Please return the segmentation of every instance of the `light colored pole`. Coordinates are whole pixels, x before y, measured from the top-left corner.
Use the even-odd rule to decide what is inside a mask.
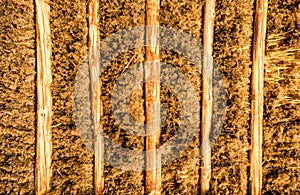
[[[37,115],[36,150],[35,179],[35,191],[36,195],[45,194],[50,191],[51,180],[52,174],[51,167],[52,145],[52,138],[51,125],[52,121],[51,112],[52,102],[51,91],[50,89],[52,80],[51,71],[51,63],[50,59],[51,55],[50,24],[49,19],[50,7],[44,0],[35,0],[36,20],[36,36],[37,78]]]
[[[251,195],[260,195],[262,187],[262,152],[263,130],[262,122],[263,120],[263,98],[264,76],[264,65],[265,47],[266,25],[267,18],[268,0],[257,0],[256,3],[255,21],[254,28],[253,57],[252,77],[251,88],[252,97],[251,102],[251,161],[250,179],[251,187]]]
[[[205,4],[204,23],[204,34],[203,43],[204,47],[203,60],[203,66],[202,73],[203,77],[202,84],[203,95],[202,98],[202,107],[201,130],[201,152],[202,156],[200,176],[200,194],[205,195],[209,189],[209,185],[211,177],[211,154],[210,141],[209,137],[210,137],[212,114],[212,103],[213,99],[212,94],[212,78],[213,64],[212,60],[213,48],[214,26],[215,10],[215,0],[206,0]]]
[[[144,66],[145,84],[145,97],[146,131],[147,134],[146,139],[146,149],[147,153],[146,158],[146,194],[157,195],[161,194],[161,157],[159,153],[157,153],[157,147],[159,146],[160,128],[160,79],[159,81],[160,73],[159,48],[159,18],[160,0],[146,0],[146,61]]]
[[[89,0],[88,3],[88,49],[89,53],[88,54],[88,59],[90,74],[91,89],[92,111],[92,121],[94,132],[94,149],[95,153],[94,160],[94,190],[96,195],[101,195],[103,191],[104,185],[104,180],[103,176],[104,168],[103,160],[104,156],[104,139],[102,135],[102,125],[100,121],[101,117],[102,110],[101,99],[101,91],[100,68],[100,49],[99,45],[100,43],[98,25],[98,16],[97,14],[99,6],[99,0]]]

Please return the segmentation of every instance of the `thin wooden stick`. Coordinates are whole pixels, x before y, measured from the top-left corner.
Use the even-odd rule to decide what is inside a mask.
[[[204,53],[202,75],[203,73],[202,87],[203,91],[202,104],[202,109],[201,132],[201,152],[203,159],[201,162],[200,185],[200,189],[201,189],[200,193],[203,195],[207,193],[209,189],[209,184],[211,176],[211,152],[209,140],[210,133],[211,129],[212,111],[212,99],[213,101],[212,92],[212,74],[213,66],[212,62],[213,44],[214,28],[215,6],[215,0],[206,0],[205,6],[204,23],[204,38],[203,42],[204,46]]]
[[[51,55],[50,24],[49,19],[50,6],[43,0],[35,0],[36,16],[36,32],[37,66],[37,121],[36,144],[36,154],[35,177],[35,190],[36,194],[43,194],[47,193],[50,189],[51,179],[52,175],[51,166],[52,145],[51,136],[52,138],[51,125],[52,115],[51,111],[52,101],[51,92],[50,88],[52,80],[51,73],[51,63],[50,59]]]
[[[145,82],[145,87],[146,125],[147,123],[146,130],[147,134],[146,141],[146,149],[147,153],[146,158],[146,193],[152,195],[157,194],[155,195],[161,194],[161,166],[160,168],[161,157],[157,150],[158,145],[159,147],[160,127],[160,82],[159,78],[160,74],[159,49],[159,18],[160,0],[147,0],[146,3],[146,60],[144,68]]]
[[[251,194],[256,195],[260,195],[262,186],[262,151],[263,131],[262,127],[263,115],[263,96],[264,74],[264,64],[265,46],[266,26],[267,16],[268,0],[257,0],[256,4],[255,23],[254,31],[253,54],[252,80],[251,87],[252,96],[251,105],[251,163],[250,179],[251,187]]]
[[[95,152],[94,167],[94,184],[95,194],[98,195],[102,194],[103,189],[104,185],[103,175],[104,167],[103,161],[104,153],[104,141],[103,137],[101,133],[102,127],[100,120],[101,115],[102,111],[101,98],[100,100],[101,94],[101,90],[100,69],[100,57],[99,44],[98,21],[97,13],[98,11],[99,1],[95,0],[88,0],[88,16],[89,32],[88,39],[89,59],[89,63],[91,82],[91,87],[92,109],[92,118],[94,131],[95,143],[94,148]]]

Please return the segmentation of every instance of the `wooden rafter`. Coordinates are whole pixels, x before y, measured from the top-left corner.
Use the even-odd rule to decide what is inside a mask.
[[[103,137],[101,133],[102,127],[100,120],[101,115],[102,111],[101,98],[100,100],[101,94],[100,65],[100,55],[98,23],[98,17],[97,12],[98,14],[99,0],[88,0],[88,28],[89,32],[88,37],[88,46],[89,54],[88,54],[90,74],[91,89],[92,109],[92,121],[94,132],[94,136],[95,140],[94,147],[95,154],[94,163],[94,184],[95,194],[98,195],[102,194],[104,186],[104,181],[103,177],[104,167],[103,161],[104,153],[104,141]]]
[[[262,182],[262,154],[263,128],[262,124],[263,120],[263,97],[264,75],[264,66],[265,46],[266,26],[267,16],[268,0],[257,0],[256,4],[256,8],[254,30],[253,55],[252,79],[251,86],[252,99],[251,100],[251,159],[250,181],[251,185],[251,194],[256,195],[261,194]]]
[[[146,130],[147,134],[146,139],[146,149],[147,153],[146,158],[146,193],[152,195],[156,194],[161,194],[161,170],[160,163],[161,159],[160,155],[156,150],[159,145],[160,129],[160,83],[159,78],[160,72],[159,49],[159,18],[160,0],[146,0],[146,60],[144,68],[145,82],[145,93],[146,125],[147,123]]]
[[[209,140],[210,133],[211,129],[212,111],[212,103],[213,99],[212,94],[212,74],[213,66],[212,62],[213,46],[214,26],[215,10],[215,0],[206,0],[205,4],[204,23],[204,35],[203,39],[204,51],[203,66],[202,73],[203,77],[202,84],[202,89],[203,93],[202,100],[202,107],[201,130],[201,149],[202,159],[201,163],[200,184],[201,193],[202,195],[206,194],[209,189],[209,184],[211,176],[211,152]]]
[[[43,0],[35,0],[36,18],[36,40],[37,74],[37,115],[36,150],[35,179],[35,188],[36,194],[43,194],[47,193],[50,189],[52,173],[51,168],[52,144],[52,135],[51,128],[52,116],[51,110],[52,102],[51,91],[50,89],[52,80],[51,71],[51,63],[50,59],[51,55],[50,24],[49,19],[50,6]]]

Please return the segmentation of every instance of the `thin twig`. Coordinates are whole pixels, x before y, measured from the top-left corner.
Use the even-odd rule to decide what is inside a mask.
[[[255,23],[254,32],[253,55],[252,79],[251,88],[252,95],[251,104],[251,162],[250,180],[251,186],[251,194],[256,195],[260,195],[262,186],[262,149],[263,131],[262,127],[263,115],[263,96],[264,74],[264,64],[265,48],[266,26],[267,16],[268,0],[257,0],[256,4]]]
[[[43,194],[47,193],[50,189],[50,183],[52,174],[51,167],[52,144],[51,137],[52,139],[51,124],[51,118],[52,113],[51,112],[52,100],[50,88],[52,80],[51,73],[51,63],[50,59],[51,55],[50,24],[49,19],[50,6],[43,0],[35,0],[36,16],[36,32],[37,66],[37,121],[36,144],[36,155],[35,178],[35,188],[36,194]]]
[[[212,99],[213,101],[212,92],[212,75],[213,65],[212,61],[213,45],[214,28],[215,8],[215,0],[206,0],[205,6],[204,23],[204,37],[203,41],[204,47],[204,53],[202,75],[203,75],[202,86],[203,93],[202,102],[202,109],[201,132],[201,152],[203,159],[201,162],[200,185],[201,193],[203,195],[207,193],[209,189],[209,184],[211,176],[211,152],[209,140],[210,133],[211,129],[212,111]]]
[[[146,60],[144,68],[145,82],[145,101],[146,113],[145,111],[146,119],[146,130],[147,134],[146,141],[146,149],[147,153],[146,158],[146,193],[152,195],[157,194],[161,194],[161,166],[160,168],[161,157],[157,150],[158,145],[159,147],[160,127],[160,82],[159,77],[160,73],[159,50],[159,18],[160,0],[147,0],[146,3]]]
[[[104,152],[104,141],[103,137],[101,133],[102,127],[100,120],[101,115],[102,111],[102,107],[100,98],[101,96],[101,90],[100,69],[100,63],[99,59],[100,57],[99,44],[98,21],[97,13],[98,11],[99,1],[95,0],[88,0],[88,17],[89,33],[88,37],[89,61],[91,88],[92,110],[92,118],[94,133],[95,142],[94,147],[95,152],[94,167],[94,184],[95,194],[98,195],[102,194],[103,189],[104,185],[103,174],[104,166],[103,162]]]

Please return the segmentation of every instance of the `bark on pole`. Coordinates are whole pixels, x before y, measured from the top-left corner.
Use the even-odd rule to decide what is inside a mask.
[[[100,119],[102,114],[101,95],[100,65],[100,49],[99,45],[100,43],[98,27],[98,16],[97,16],[99,4],[99,0],[88,0],[88,23],[89,27],[88,28],[89,32],[88,37],[88,48],[89,52],[88,55],[88,59],[90,74],[91,89],[92,111],[92,123],[94,131],[94,137],[95,141],[94,146],[95,155],[94,162],[94,186],[95,194],[98,195],[102,194],[104,185],[103,173],[104,169],[103,159],[104,155],[104,140],[102,134],[102,125]]]
[[[152,195],[157,194],[161,194],[161,157],[157,150],[158,145],[159,147],[160,127],[160,77],[159,44],[159,16],[160,0],[146,0],[146,61],[144,66],[145,84],[145,96],[146,134],[147,132],[146,141],[146,149],[147,153],[146,158],[146,193]]]
[[[202,156],[200,176],[200,189],[201,189],[200,193],[203,195],[207,193],[209,189],[209,184],[211,177],[211,152],[209,136],[210,136],[212,115],[212,103],[213,99],[212,94],[212,77],[213,63],[212,59],[213,49],[214,24],[215,12],[215,0],[206,0],[205,4],[204,23],[204,35],[203,42],[204,48],[202,76],[203,74],[202,87],[203,94],[202,99],[202,106],[201,129],[201,152]]]
[[[50,191],[50,185],[52,175],[51,166],[52,146],[51,117],[52,113],[51,112],[52,100],[50,87],[51,87],[52,78],[51,73],[51,63],[50,59],[51,55],[50,24],[49,19],[50,6],[43,0],[35,0],[36,18],[36,40],[37,74],[37,115],[36,150],[35,179],[35,194],[45,194]]]
[[[262,122],[263,120],[263,98],[264,76],[264,67],[265,45],[267,15],[268,1],[266,0],[257,0],[256,3],[255,21],[254,28],[253,57],[252,77],[251,88],[252,97],[251,102],[251,161],[250,182],[251,190],[251,194],[256,195],[260,195],[262,187],[262,152],[263,130]]]

